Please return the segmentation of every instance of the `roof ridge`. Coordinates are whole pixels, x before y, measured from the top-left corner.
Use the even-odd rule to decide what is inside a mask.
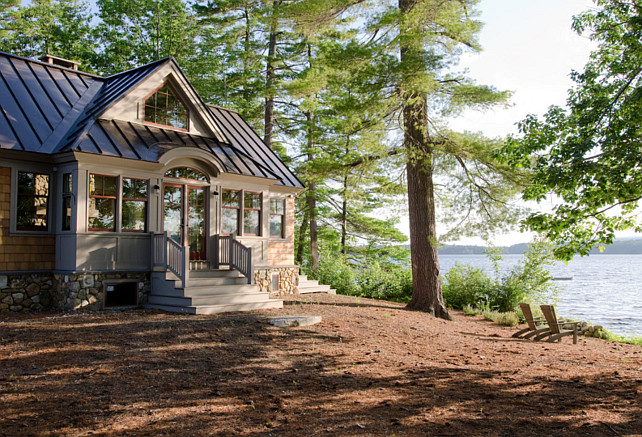
[[[37,64],[45,66],[49,68],[54,68],[94,78],[95,79],[105,80],[105,77],[91,73],[86,72],[79,70],[75,70],[71,68],[64,67],[56,64],[52,64],[38,60],[27,57],[17,55],[6,52],[0,50],[0,55],[16,59],[23,60],[23,61]]]
[[[120,76],[133,73],[137,70],[148,68],[156,64],[160,64],[172,59],[172,57],[164,57],[166,58],[159,59],[140,66],[135,67],[113,74],[109,76],[103,77],[104,80],[112,80]]]
[[[218,105],[207,103],[206,102],[206,106],[215,108],[229,112],[239,114],[239,111],[225,107]]]

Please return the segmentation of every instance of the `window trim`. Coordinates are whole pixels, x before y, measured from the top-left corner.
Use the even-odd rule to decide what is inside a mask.
[[[190,132],[190,112],[187,106],[174,87],[168,79],[142,99],[142,120],[143,124],[157,127],[173,129],[179,131],[186,132]],[[186,111],[186,127],[182,128],[169,125],[161,124],[153,122],[146,121],[145,116],[147,107],[146,102],[149,98],[160,90],[166,84],[174,93],[175,98],[177,99]],[[156,106],[153,108],[157,108]]]
[[[120,232],[135,233],[146,233],[149,225],[148,215],[149,207],[149,186],[150,184],[149,179],[145,179],[125,176],[120,176],[118,183],[120,189],[118,192],[121,200],[116,202],[121,205],[118,216],[119,220],[117,224],[120,228]],[[144,203],[144,230],[128,229],[123,229],[123,204],[125,201],[140,202]],[[135,180],[144,182],[148,186],[146,190],[147,194],[145,198],[126,198],[123,191],[124,187],[123,179]]]
[[[121,187],[120,178],[118,175],[112,175],[88,172],[87,177],[87,230],[91,232],[116,232],[119,222],[119,214],[118,207]],[[89,222],[89,198],[108,199],[112,199],[115,201],[114,206],[114,223],[112,229],[104,228],[91,228]],[[99,176],[115,178],[116,182],[116,196],[92,195],[91,192],[91,176]],[[104,190],[104,184],[103,186],[103,192]]]
[[[243,189],[237,189],[221,188],[221,203],[220,201],[221,208],[221,214],[220,235],[227,236],[232,234],[223,231],[223,209],[232,209],[237,211],[237,230],[236,235],[239,235],[242,229],[243,219],[241,212],[243,209]],[[225,206],[223,202],[223,191],[229,191],[238,192],[240,195],[239,207]]]
[[[61,174],[61,213],[60,217],[61,219],[61,223],[60,227],[61,231],[68,232],[72,230],[73,212],[72,206],[74,197],[73,190],[74,174],[72,171],[68,171]],[[67,201],[69,201],[69,226],[67,229],[65,226],[67,215],[66,216],[67,211],[66,204]],[[65,176],[69,175],[69,183],[68,186],[65,182]],[[69,187],[69,191],[65,190]]]
[[[48,171],[43,171],[31,169],[14,168],[12,172],[13,192],[11,199],[12,204],[10,205],[11,217],[11,222],[10,231],[12,232],[36,235],[51,234],[54,228],[52,220],[55,221],[51,214],[52,210],[51,201],[54,187],[52,173]],[[40,175],[47,176],[48,182],[46,217],[47,224],[45,228],[18,228],[18,214],[20,194],[19,189],[19,173],[30,173],[36,175]],[[45,197],[35,195],[32,197]]]
[[[277,240],[283,240],[287,238],[287,230],[286,226],[287,216],[287,199],[280,197],[270,197],[270,213],[269,211],[270,223],[269,221],[270,226],[269,233],[270,239]],[[281,216],[281,225],[282,227],[280,236],[272,235],[271,230],[271,220],[273,216]],[[283,202],[283,213],[276,214],[272,212],[272,207],[271,203],[273,200]]]
[[[239,228],[243,230],[242,236],[246,236],[257,237],[262,237],[262,231],[263,219],[262,215],[263,207],[263,193],[255,191],[247,190],[242,190],[242,205],[243,215],[241,221],[242,227]],[[258,232],[257,234],[245,232],[245,211],[258,211],[259,220],[258,227]],[[246,207],[245,202],[245,193],[255,194],[259,194],[259,200],[260,208],[250,208]]]

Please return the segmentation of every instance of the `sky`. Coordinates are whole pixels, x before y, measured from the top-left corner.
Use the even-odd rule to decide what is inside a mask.
[[[458,118],[451,121],[450,126],[459,131],[481,132],[490,137],[499,137],[518,132],[516,123],[529,114],[543,115],[550,105],[564,106],[568,90],[573,84],[569,76],[572,70],[582,70],[595,44],[586,37],[577,35],[572,29],[572,17],[595,6],[591,0],[482,0],[477,7],[481,12],[480,20],[486,24],[479,36],[483,52],[463,55],[459,66],[468,69],[468,76],[481,84],[494,85],[498,90],[512,90],[511,106],[507,108],[498,108],[484,112],[467,111]],[[507,245],[532,241],[532,235],[514,232],[496,236],[493,240],[494,245]],[[456,244],[485,244],[481,239],[463,239]],[[403,232],[408,233],[407,219],[403,219],[399,227]]]

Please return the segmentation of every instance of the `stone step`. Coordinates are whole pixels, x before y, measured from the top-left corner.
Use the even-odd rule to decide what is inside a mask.
[[[336,294],[336,291],[330,288],[330,286],[321,284],[316,280],[308,280],[306,275],[299,275],[299,283],[297,287],[298,294],[321,293]]]
[[[265,299],[265,300],[249,303],[214,305],[192,306],[179,306],[152,304],[146,304],[144,308],[155,309],[171,312],[190,314],[215,314],[229,312],[235,312],[256,310],[275,309],[283,308],[283,301],[275,299]]]

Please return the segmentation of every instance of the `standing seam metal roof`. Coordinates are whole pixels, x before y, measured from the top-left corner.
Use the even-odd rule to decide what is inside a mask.
[[[100,119],[100,115],[164,63],[175,62],[171,57],[105,78],[37,61],[0,52],[0,148],[50,154],[75,150],[89,153],[155,162],[164,152],[178,147],[197,148],[213,155],[228,173],[253,176],[279,180],[278,184],[302,188],[302,184],[273,151],[268,148],[258,135],[238,113],[216,106],[206,105],[209,112],[201,115],[213,122],[227,143],[223,143],[215,137],[204,137],[148,125],[123,121]]]

